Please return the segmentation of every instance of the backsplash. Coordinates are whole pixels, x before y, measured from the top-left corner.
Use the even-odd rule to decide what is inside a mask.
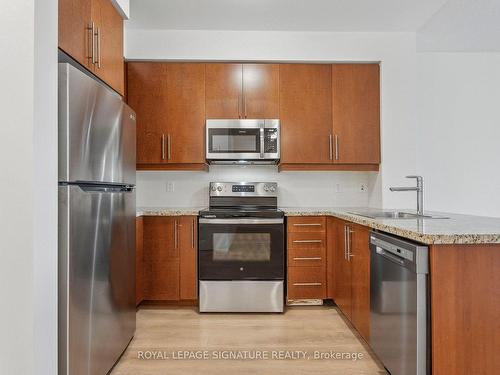
[[[210,172],[142,171],[137,172],[137,207],[175,207],[208,206],[208,184],[212,181],[224,181],[231,182],[245,181],[249,182],[258,181],[278,182],[279,194],[278,204],[282,207],[355,207],[368,206],[370,194],[374,186],[369,186],[376,178],[369,178],[377,172],[342,172],[338,171],[328,172],[278,172],[277,166],[210,166]]]

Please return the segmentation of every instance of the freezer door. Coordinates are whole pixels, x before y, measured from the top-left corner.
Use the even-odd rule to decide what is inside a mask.
[[[117,188],[104,188],[72,186],[59,186],[59,368],[59,375],[106,374],[126,348],[135,331],[135,191],[121,191]]]
[[[73,182],[78,181],[89,181],[111,183],[135,184],[136,142],[136,133],[135,114],[123,101],[119,95],[101,83],[67,63],[59,63],[59,181]]]

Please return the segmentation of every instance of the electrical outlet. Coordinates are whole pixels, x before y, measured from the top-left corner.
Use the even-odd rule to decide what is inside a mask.
[[[167,181],[166,187],[166,191],[170,193],[175,191],[175,183],[170,181],[168,183]]]
[[[336,183],[338,184],[335,184],[335,192],[338,193],[342,192],[342,187],[340,183]]]
[[[367,190],[367,185],[365,183],[361,183],[359,186],[359,191],[362,192],[366,192]]]

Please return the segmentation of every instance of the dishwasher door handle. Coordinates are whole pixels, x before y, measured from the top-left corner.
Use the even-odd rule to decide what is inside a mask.
[[[386,251],[382,248],[377,246],[376,249],[377,254],[402,266],[406,265],[405,264],[405,261],[402,259]]]

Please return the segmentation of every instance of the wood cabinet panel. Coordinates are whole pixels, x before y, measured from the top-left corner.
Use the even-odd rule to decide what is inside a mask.
[[[288,242],[288,248],[315,249],[326,249],[326,233],[322,232],[298,232],[300,233],[289,232],[287,240]]]
[[[89,58],[90,54],[91,42],[92,34],[89,28],[92,22],[92,4],[91,0],[58,0],[58,44],[60,48],[84,66],[92,70],[93,66]]]
[[[352,319],[352,300],[351,277],[351,270],[350,263],[346,258],[346,242],[345,229],[347,224],[337,219],[335,223],[337,238],[337,246],[334,250],[334,283],[335,289],[334,298],[337,305],[347,318],[350,320]]]
[[[326,249],[323,247],[304,248],[298,247],[300,248],[289,247],[287,252],[288,256],[288,267],[313,266],[326,266]]]
[[[180,218],[179,228],[180,248],[180,294],[179,298],[182,300],[193,300],[197,299],[197,288],[198,284],[197,269],[197,216],[184,216]]]
[[[281,163],[332,163],[331,147],[332,127],[332,114],[331,65],[313,64],[280,64],[280,109],[281,131]]]
[[[326,292],[325,267],[288,267],[288,287],[287,293],[288,299],[322,299],[326,298]]]
[[[322,216],[301,216],[297,217],[287,217],[287,228],[288,232],[321,232],[326,232],[326,218]]]
[[[369,228],[356,225],[352,226],[351,239],[351,273],[352,303],[351,301],[352,322],[361,335],[368,341],[370,329],[369,327],[370,315],[370,260],[369,237]]]
[[[432,374],[436,375],[453,374],[458,375],[475,374],[482,375],[499,373],[500,365],[500,323],[499,319],[500,303],[500,245],[435,245],[430,248],[431,332]]]
[[[279,118],[279,64],[243,64],[243,110],[242,117],[252,119],[275,119]]]
[[[166,152],[162,150],[162,138],[166,137],[167,129],[167,64],[160,63],[140,62],[129,62],[127,65],[128,104],[133,108],[137,116],[137,164],[166,163]]]
[[[144,300],[179,300],[179,250],[177,245],[174,220],[170,217],[143,217],[144,263]]]
[[[136,220],[136,305],[139,305],[142,301],[144,297],[143,295],[144,287],[144,275],[143,270],[144,266],[143,257],[144,259],[143,246],[143,218],[139,216]]]
[[[110,0],[92,0],[92,8],[93,20],[97,23],[98,34],[96,44],[98,64],[95,65],[94,71],[100,78],[116,90],[119,94],[124,95],[124,81],[123,32],[123,20],[121,16],[115,8]]]
[[[206,117],[209,119],[237,119],[241,117],[242,109],[242,87],[243,81],[242,64],[218,63],[205,63],[206,75]]]
[[[167,65],[166,99],[165,110],[167,129],[167,136],[170,137],[170,151],[167,157],[169,163],[205,163],[205,147],[204,143],[205,137],[205,68],[204,64],[191,63],[171,63]]]
[[[335,163],[346,164],[380,164],[380,89],[379,64],[333,64],[332,69],[332,83],[333,131],[338,141],[334,143],[339,147],[335,152],[336,156]]]

